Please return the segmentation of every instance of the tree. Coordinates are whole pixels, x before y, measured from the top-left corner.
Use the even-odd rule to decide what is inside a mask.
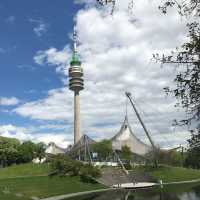
[[[45,156],[46,145],[44,143],[40,142],[41,143],[36,144],[35,152],[35,156],[38,158],[39,158],[40,163],[41,161]]]
[[[177,74],[174,80],[176,87],[172,89],[170,88],[165,88],[165,92],[173,94],[178,101],[176,106],[180,106],[184,108],[186,112],[185,118],[178,122],[175,119],[175,124],[182,125],[186,125],[191,126],[192,124],[196,125],[196,129],[192,130],[191,139],[188,140],[190,148],[189,148],[185,162],[185,166],[196,168],[200,168],[200,148],[198,145],[200,142],[200,122],[199,124],[200,116],[200,30],[199,23],[195,22],[191,22],[193,23],[188,24],[189,35],[188,36],[190,40],[182,45],[181,49],[169,56],[163,56],[162,61],[164,63],[177,63],[179,67],[181,65],[183,70]]]
[[[129,147],[125,145],[126,146],[122,146],[121,152],[122,156],[122,158],[128,161],[132,160],[131,159],[132,151],[131,153],[130,147]]]
[[[174,0],[165,0],[164,4],[159,7],[165,15],[169,7],[176,6],[180,15],[186,17],[190,14],[190,21],[187,25],[188,31],[188,37],[189,41],[184,43],[184,44],[169,55],[165,55],[161,56],[157,54],[153,56],[155,59],[160,61],[164,64],[175,64],[182,69],[176,74],[174,79],[175,87],[171,88],[168,87],[164,88],[167,94],[172,94],[177,100],[176,106],[180,106],[184,108],[186,112],[186,117],[179,122],[175,120],[176,124],[183,125],[191,125],[195,120],[195,123],[199,121],[200,117],[200,28],[199,24],[200,8],[200,0],[191,0],[187,3],[184,1],[178,2]],[[196,17],[192,17],[195,13]],[[193,19],[191,22],[191,17]]]
[[[189,20],[187,25],[188,31],[188,35],[189,41],[185,43],[174,52],[171,53],[171,55],[163,55],[161,58],[158,54],[153,56],[158,60],[162,62],[162,63],[175,64],[179,67],[181,66],[181,70],[176,74],[174,79],[175,87],[171,88],[168,87],[164,88],[167,94],[171,94],[178,100],[176,105],[185,109],[186,114],[185,118],[180,121],[174,120],[176,125],[186,125],[189,127],[193,127],[191,138],[188,142],[189,142],[190,148],[188,152],[188,156],[186,160],[186,165],[194,167],[199,167],[198,153],[199,147],[191,148],[191,143],[192,146],[197,145],[199,141],[196,139],[200,137],[200,122],[199,124],[200,116],[200,26],[199,22],[200,12],[200,0],[181,1],[179,4],[176,0],[165,0],[164,4],[159,7],[165,15],[169,7],[176,6],[178,11],[181,16],[185,17],[189,16]]]
[[[159,9],[165,14],[167,13],[167,9],[171,7],[176,7],[179,14],[183,16],[188,16],[193,14],[197,16],[200,16],[200,1],[198,0],[191,0],[187,1],[181,0],[180,1],[174,0],[165,0],[161,3],[163,4],[159,6]]]
[[[157,156],[159,164],[163,164],[175,166],[182,166],[182,161],[183,157],[182,152],[177,151],[176,149],[168,150],[164,150],[158,149],[157,154]]]
[[[30,141],[25,141],[27,142],[24,142],[20,145],[18,149],[19,153],[18,163],[26,163],[31,162],[35,157],[36,159],[36,144]]]
[[[110,11],[111,15],[113,14],[115,10],[116,0],[96,0],[97,3],[101,6],[111,5],[111,13]],[[128,7],[129,11],[132,10],[133,6],[133,4],[134,0],[129,0],[127,7]]]
[[[191,131],[191,137],[188,141],[189,145],[189,150],[188,150],[185,162],[185,164],[188,168],[189,167],[200,169],[200,131],[198,130],[198,131],[194,132],[196,131]]]
[[[93,152],[99,153],[98,154],[98,158],[101,160],[107,160],[107,159],[111,154],[113,152],[112,149],[112,142],[109,140],[103,140],[99,142],[98,142],[94,144],[93,144],[92,148]]]
[[[0,138],[0,163],[1,161],[0,165],[4,167],[7,166],[14,164],[18,158],[18,150],[17,150],[20,145],[20,142],[16,139],[1,137]]]

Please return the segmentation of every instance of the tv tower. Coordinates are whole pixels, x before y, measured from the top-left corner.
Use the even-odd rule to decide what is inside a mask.
[[[70,63],[69,74],[70,79],[69,80],[69,89],[73,91],[74,91],[74,144],[75,144],[79,141],[82,136],[80,128],[80,99],[79,92],[84,89],[83,70],[83,69],[81,66],[81,62],[79,59],[77,48],[77,33],[75,29],[74,28],[73,40],[74,46],[72,59]]]

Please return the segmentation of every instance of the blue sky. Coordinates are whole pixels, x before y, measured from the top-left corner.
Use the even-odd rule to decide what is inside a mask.
[[[87,134],[95,139],[109,138],[118,132],[124,119],[126,99],[124,93],[127,89],[133,94],[139,110],[156,143],[163,147],[176,146],[180,144],[185,144],[189,135],[186,129],[174,129],[171,125],[174,118],[179,119],[183,118],[183,112],[174,108],[175,99],[167,98],[163,91],[163,86],[172,85],[174,71],[167,68],[161,69],[159,65],[150,61],[153,52],[169,52],[185,40],[185,21],[179,17],[175,10],[170,10],[167,18],[158,9],[156,0],[151,1],[142,0],[135,3],[133,12],[129,13],[127,9],[129,0],[118,1],[114,15],[109,15],[110,7],[100,8],[94,5],[91,0],[77,0],[79,4],[71,0],[62,0],[56,1],[42,0],[26,1],[0,0],[0,132],[1,136],[14,137],[24,140],[30,139],[37,142],[42,141],[47,143],[53,141],[60,145],[65,147],[73,141],[73,94],[67,88],[68,81],[67,72],[72,50],[72,42],[70,38],[74,25],[77,27],[79,41],[78,50],[83,63],[83,67],[85,74],[85,90],[81,92],[81,123],[82,133]],[[129,104],[128,110],[130,123],[136,135],[144,141],[148,141]],[[165,25],[170,23],[170,28]]]
[[[80,9],[79,5],[73,3],[73,1],[60,0],[60,2],[44,0],[29,1],[25,0],[17,1],[5,0],[7,1],[0,1],[0,22],[1,26],[0,37],[0,47],[1,51],[0,56],[0,96],[7,97],[15,97],[24,101],[32,101],[44,97],[50,89],[61,87],[62,83],[58,75],[55,73],[55,69],[37,65],[34,61],[33,58],[38,50],[48,49],[48,48],[53,46],[59,49],[63,48],[64,44],[72,42],[69,37],[69,33],[73,30],[74,23],[73,19],[78,9]],[[13,114],[9,114],[1,113],[0,118],[1,124],[6,123],[13,122],[17,125],[22,125],[25,119],[21,119],[20,116],[16,116]],[[33,30],[42,25],[44,25],[42,29],[37,32]]]

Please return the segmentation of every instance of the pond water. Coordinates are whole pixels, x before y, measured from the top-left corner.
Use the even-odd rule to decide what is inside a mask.
[[[162,189],[158,188],[146,189],[141,189],[136,191],[132,190],[126,190],[114,191],[106,192],[79,197],[67,199],[70,200],[200,200],[200,184],[190,184],[188,185],[176,185],[166,186]]]

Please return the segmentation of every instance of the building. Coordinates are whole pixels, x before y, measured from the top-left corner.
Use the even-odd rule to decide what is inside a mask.
[[[84,89],[83,70],[83,69],[81,66],[81,62],[79,59],[77,49],[77,35],[75,30],[74,32],[74,47],[72,59],[70,64],[69,73],[69,78],[70,76],[69,83],[69,89],[73,91],[74,93],[74,144],[78,143],[82,136],[80,128],[80,97],[79,92]]]
[[[124,121],[119,132],[111,139],[112,143],[113,150],[121,150],[123,146],[128,146],[130,149],[132,153],[143,156],[144,155],[150,151],[151,151],[152,148],[151,147],[140,140],[135,136],[130,126],[128,121],[128,117],[126,116]]]
[[[49,144],[46,150],[45,151],[46,154],[48,155],[52,155],[65,154],[66,153],[65,149],[62,148],[57,146],[54,142],[53,142],[49,143]]]
[[[72,157],[77,159],[87,161],[91,161],[92,159],[92,154],[91,147],[94,143],[95,145],[95,141],[88,136],[87,135],[83,135],[77,143],[73,146],[71,148],[67,153]]]

